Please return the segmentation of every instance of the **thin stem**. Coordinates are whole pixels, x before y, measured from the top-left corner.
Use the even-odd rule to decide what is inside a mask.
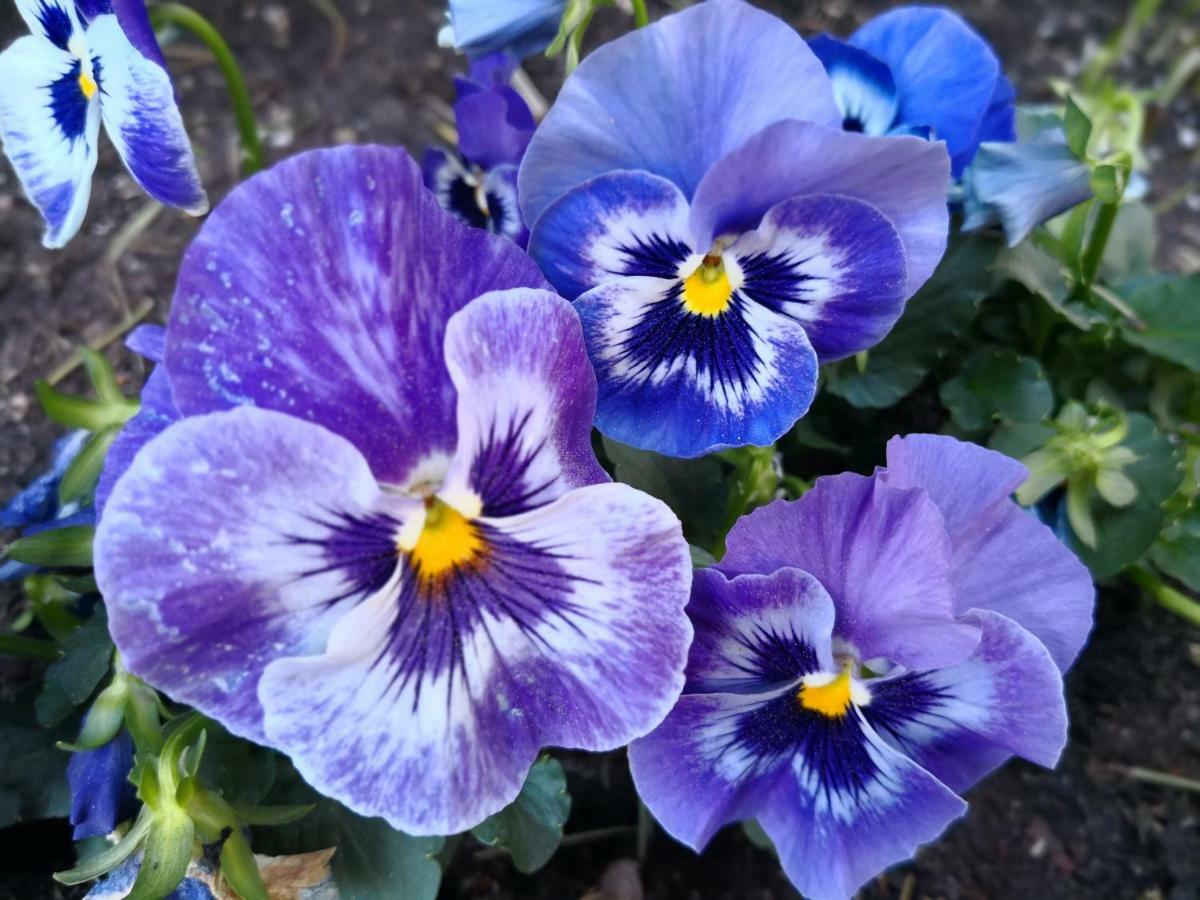
[[[1090,288],[1094,281],[1105,252],[1119,209],[1119,204],[1101,204],[1080,266],[1082,285]]]
[[[250,98],[243,75],[228,45],[218,31],[206,18],[187,6],[169,2],[150,6],[151,21],[155,28],[174,25],[190,32],[204,43],[213,55],[224,76],[240,134],[243,150],[243,174],[248,176],[264,168],[264,155]]]
[[[57,645],[53,642],[14,635],[2,634],[0,638],[0,655],[12,656],[49,662],[53,662],[59,659],[62,655]]]
[[[1131,579],[1144,591],[1162,606],[1195,626],[1200,628],[1200,603],[1166,584],[1149,570],[1141,567],[1133,567],[1127,571]]]
[[[1130,767],[1125,773],[1132,779],[1148,783],[1195,792],[1200,792],[1200,780],[1192,779],[1141,767]]]
[[[632,0],[635,20],[635,27],[639,28],[644,27],[649,24],[649,17],[646,5],[645,0]]]

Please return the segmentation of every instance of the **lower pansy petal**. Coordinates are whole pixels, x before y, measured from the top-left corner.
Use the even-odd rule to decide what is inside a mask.
[[[980,645],[969,658],[954,666],[927,672],[915,672],[870,682],[871,702],[863,710],[868,722],[898,749],[956,791],[964,791],[1014,753],[1043,766],[1054,767],[1067,738],[1067,718],[1061,676],[1053,659],[1039,640],[1015,622],[994,612],[977,612],[982,631]]]
[[[979,627],[956,620],[951,547],[940,513],[923,490],[901,489],[855,473],[823,477],[799,501],[776,501],[740,519],[727,536],[727,551],[717,568],[726,573],[769,572],[795,566],[815,576],[832,597],[838,613],[833,635],[850,643],[864,662],[881,657],[910,668],[933,668],[964,660],[979,642]]]
[[[647,277],[621,278],[588,292],[576,301],[591,359],[598,377],[597,427],[607,435],[629,445],[677,457],[696,457],[728,446],[769,445],[783,435],[808,409],[816,387],[817,359],[802,325],[787,315],[764,306],[735,291],[729,294],[723,310],[713,313],[693,312],[684,301],[684,282]]]
[[[645,172],[615,172],[595,178],[568,192],[548,207],[533,225],[528,249],[555,288],[570,300],[618,276],[676,279],[692,251],[688,243],[688,202],[679,189],[668,180]]]
[[[481,503],[481,516],[512,516],[550,503],[572,489],[609,480],[592,450],[591,431],[595,408],[595,376],[589,363],[578,318],[568,302],[548,291],[519,289],[485,294],[452,317],[446,332],[446,360],[458,394],[458,451],[440,492],[444,498],[463,497],[465,506]]]
[[[904,307],[907,273],[905,251],[893,226],[878,210],[864,202],[841,196],[813,195],[788,199],[771,208],[756,231],[741,236],[727,251],[738,258],[744,279],[740,293],[767,309],[801,323],[821,363],[837,360],[875,345],[891,329]]]
[[[95,576],[106,601],[112,635],[128,668],[178,701],[192,705],[244,736],[262,742],[262,713],[256,688],[263,669],[278,656],[320,653],[333,622],[392,580],[400,563],[395,539],[416,502],[382,494],[363,457],[346,441],[320,427],[269,411],[242,409],[179,421],[145,446],[111,492],[95,537]]]
[[[87,32],[89,50],[94,54],[100,97],[100,108],[106,130],[133,177],[151,197],[165,204],[179,208],[193,215],[201,215],[208,211],[208,200],[197,172],[191,146],[176,101],[169,75],[159,63],[145,56],[131,43],[116,14],[101,15],[90,23]]]
[[[581,487],[547,507],[508,519],[476,519],[477,552],[435,576],[417,564],[407,567],[395,592],[360,606],[335,628],[324,656],[273,662],[260,684],[268,738],[291,756],[308,782],[363,814],[383,816],[396,827],[413,834],[449,834],[467,829],[512,800],[542,745],[601,750],[618,747],[656,727],[679,696],[691,629],[684,613],[691,562],[678,522],[666,506],[621,484]]]
[[[97,161],[97,141],[100,123],[99,105],[85,94],[81,63],[69,53],[33,36],[20,38],[0,54],[0,137],[4,148],[31,202],[39,209],[47,225],[42,243],[49,248],[61,248],[77,233],[88,208],[92,177]]]

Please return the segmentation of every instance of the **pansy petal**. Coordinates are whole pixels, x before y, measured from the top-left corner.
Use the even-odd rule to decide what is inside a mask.
[[[893,126],[898,106],[895,84],[888,66],[865,51],[825,34],[809,40],[809,46],[821,61],[830,77],[835,97],[843,117],[842,126],[844,130],[872,135],[887,135]]]
[[[509,241],[463,225],[441,209],[422,186],[420,170],[402,150],[377,147],[346,147],[300,154],[243,183],[211,214],[184,258],[172,311],[166,364],[177,403],[186,415],[247,404],[276,409],[318,423],[355,442],[381,481],[403,484],[424,460],[448,457],[455,445],[455,394],[442,360],[445,321],[470,300],[492,289],[546,286],[534,262]]]
[[[956,611],[960,616],[972,609],[994,610],[1012,619],[1040,638],[1064,672],[1077,656],[1091,629],[1095,592],[1088,570],[1048,527],[1020,508],[1009,497],[1027,475],[1023,466],[1001,454],[944,436],[912,435],[890,441],[888,447],[888,468],[881,478],[898,487],[924,489],[940,509],[951,541],[955,569]]]
[[[514,799],[540,747],[548,745],[595,750],[613,749],[655,728],[679,696],[691,629],[683,612],[691,566],[678,522],[666,506],[621,484],[582,488],[537,511],[510,518],[479,520],[486,550],[479,564],[429,584],[407,571],[396,597],[377,597],[345,618],[333,632],[325,655],[271,664],[261,684],[268,738],[291,756],[309,784],[365,815],[381,815],[396,827],[413,834],[447,834],[465,830]]]
[[[903,311],[907,273],[905,251],[891,222],[873,206],[850,197],[818,194],[788,199],[771,208],[756,231],[741,236],[727,251],[738,258],[744,279],[739,293],[757,303],[801,323],[820,362],[831,362],[876,345],[889,331]]]
[[[586,353],[579,321],[569,303],[549,291],[515,289],[483,295],[451,318],[446,331],[446,362],[458,393],[458,451],[439,494],[478,497],[484,517],[509,516],[547,505],[572,489],[610,480],[597,461],[590,440],[596,397],[595,377]]]
[[[712,164],[766,126],[789,118],[834,126],[842,122],[824,69],[801,37],[780,19],[737,0],[708,0],[593,50],[570,77],[532,140],[521,168],[520,193],[526,221],[534,224],[545,209],[570,188],[614,170],[643,170],[670,180],[689,198]]]
[[[80,84],[81,64],[72,55],[31,35],[17,40],[0,55],[0,59],[0,140],[31,202],[39,209],[47,225],[42,243],[49,248],[61,248],[77,233],[88,208],[92,177],[97,161],[97,141],[100,124],[99,104],[88,100]]]
[[[520,58],[534,54],[545,48],[553,39],[565,9],[566,0],[507,0],[503,4],[493,0],[449,0],[449,13],[455,46],[472,57],[485,56],[503,50]]]
[[[78,35],[81,29],[73,0],[15,0],[17,9],[33,35],[41,36],[60,50],[66,51],[72,39]]]
[[[556,289],[571,301],[593,288],[622,275],[674,279],[693,250],[688,244],[688,205],[685,197],[669,180],[643,172],[619,172],[603,175],[569,191],[549,206],[533,228],[528,250]]]
[[[908,269],[904,297],[909,297],[930,277],[945,252],[950,219],[946,202],[949,183],[949,161],[944,146],[914,137],[876,137],[833,130],[804,123],[786,122],[768,128],[716,163],[698,188],[692,207],[692,239],[706,246],[714,237],[755,227],[770,208],[789,197],[817,193],[842,195],[868,203],[889,219],[903,243]]]
[[[900,104],[898,119],[906,123],[931,127],[934,139],[947,142],[955,177],[959,176],[978,146],[980,125],[992,101],[1000,71],[999,61],[986,41],[956,13],[936,7],[907,7],[889,11],[871,20],[851,36],[850,43],[868,52],[889,66],[897,88]]]
[[[715,317],[688,312],[681,298],[682,282],[638,275],[619,279],[585,293],[575,302],[599,385],[596,426],[604,433],[625,444],[673,456],[694,457],[729,446],[768,445],[786,433],[808,409],[816,388],[817,359],[802,325],[783,312],[776,311],[734,292],[726,309]]]
[[[138,452],[149,441],[181,418],[172,396],[166,372],[160,365],[151,373],[144,386],[141,395],[141,407],[136,415],[124,425],[107,452],[95,492],[94,505],[98,515],[102,515],[113,488],[118,480],[129,468]]]
[[[125,341],[125,345],[134,352],[157,364],[161,364],[165,358],[166,331],[163,326],[155,324],[143,324],[135,327],[129,334]]]
[[[149,15],[145,0],[75,0],[76,9],[85,26],[102,15],[115,14],[123,30],[133,45],[142,55],[166,69],[166,62],[159,45]]]
[[[1015,108],[1016,94],[1014,86],[1008,78],[1001,73],[997,79],[993,95],[978,132],[977,137],[979,142],[1012,142],[1017,140],[1017,134],[1015,118]]]
[[[95,543],[95,573],[108,610],[110,629],[127,667],[178,701],[192,705],[244,736],[263,742],[262,712],[256,688],[263,669],[276,657],[320,652],[334,620],[390,582],[400,563],[394,539],[416,502],[382,494],[363,457],[345,440],[318,426],[270,410],[242,409],[184,419],[147,444],[113,490],[98,527]]]
[[[506,85],[499,85],[487,90],[481,90],[463,79],[457,79],[458,95],[455,106],[459,150],[466,158],[485,169],[504,164],[515,164],[519,162],[535,129],[535,122],[527,105],[516,91]]]
[[[1041,765],[1053,768],[1067,739],[1067,715],[1060,672],[1043,644],[1023,627],[996,612],[975,612],[982,629],[981,641],[974,653],[960,664],[939,670],[903,674],[893,678],[871,682],[871,701],[862,711],[871,725],[897,748],[957,792],[969,788],[1012,753]]]
[[[834,636],[850,643],[864,662],[881,657],[916,670],[961,662],[979,641],[979,627],[955,620],[951,548],[940,513],[924,491],[900,489],[877,480],[850,473],[822,478],[799,501],[776,501],[740,519],[728,534],[726,555],[717,566],[725,573],[768,572],[794,566],[813,574],[832,596],[837,612]]]
[[[830,639],[834,622],[834,602],[816,579],[799,569],[782,569],[770,575],[745,574],[729,580],[720,571],[711,568],[694,573],[692,595],[687,610],[696,632],[689,656],[685,693],[768,691],[792,683],[812,672],[834,670]]]
[[[106,131],[135,180],[153,199],[200,216],[209,210],[207,196],[202,188],[189,141],[167,72],[156,62],[146,57],[131,43],[114,14],[101,16],[92,22],[87,31],[88,47],[94,56],[100,95],[100,107]]]

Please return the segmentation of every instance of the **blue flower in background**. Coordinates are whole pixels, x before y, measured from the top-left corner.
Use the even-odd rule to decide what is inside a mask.
[[[48,225],[42,242],[49,248],[62,248],[77,232],[87,211],[92,176],[97,162],[99,129],[102,123],[134,179],[156,200],[200,216],[208,207],[170,81],[141,0],[23,0],[15,1],[32,34],[17,40],[0,55],[0,139],[31,202],[39,209]]]
[[[55,442],[50,468],[14,497],[0,511],[0,528],[20,529],[23,536],[74,525],[89,524],[94,521],[94,511],[75,502],[61,507],[58,501],[59,485],[63,476],[88,439],[90,433],[78,429]],[[19,580],[37,571],[36,567],[10,560],[0,564],[0,582]]]
[[[956,179],[970,162],[982,141],[1014,141],[1014,92],[991,46],[956,13],[937,7],[904,7],[885,13],[863,26],[845,42],[825,35],[808,42],[829,73],[845,130],[874,135],[912,134],[946,142]]]
[[[450,0],[449,9],[451,40],[455,47],[472,57],[485,56],[498,52],[506,52],[520,59],[541,52],[553,41],[567,6],[567,0]]]
[[[73,827],[73,839],[77,841],[90,837],[109,835],[120,822],[130,819],[136,811],[136,797],[133,785],[127,780],[134,763],[134,744],[128,732],[122,731],[109,742],[97,748],[73,753],[68,763],[67,774],[72,798],[70,820]]]
[[[441,206],[466,223],[506,237],[524,247],[528,239],[528,231],[522,219],[517,196],[517,169],[535,129],[535,122],[529,107],[508,83],[516,63],[505,54],[495,54],[472,62],[469,78],[455,78],[457,96],[455,110],[458,133],[458,153],[434,148],[427,150],[423,163],[424,184],[436,195]]]

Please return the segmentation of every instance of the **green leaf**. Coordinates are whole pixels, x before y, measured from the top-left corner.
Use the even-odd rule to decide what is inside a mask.
[[[35,386],[36,393],[47,416],[53,420],[69,427],[98,431],[122,425],[136,414],[139,404],[135,401],[123,400],[118,403],[102,402],[94,399],[63,394],[44,381],[38,381]]]
[[[1127,297],[1128,304],[1144,324],[1144,328],[1137,328],[1127,323],[1122,323],[1122,333],[1125,340],[1155,355],[1180,364],[1195,372],[1200,372],[1200,273],[1171,280],[1155,280],[1129,293]]]
[[[1090,119],[1071,97],[1067,97],[1064,119],[1064,126],[1068,147],[1076,158],[1083,160],[1087,159],[1088,146],[1092,131],[1092,123]]]
[[[472,831],[475,837],[487,845],[508,848],[517,870],[528,873],[541,868],[553,855],[560,844],[571,804],[564,771],[558,761],[544,756],[533,765],[516,800],[503,810],[487,819]]]
[[[693,545],[689,545],[693,569],[697,569],[706,568],[716,564],[717,561],[713,554],[703,548]]]
[[[168,895],[182,882],[192,859],[195,833],[191,818],[178,806],[168,802],[153,814],[149,832],[145,840],[143,856],[135,882],[126,900],[161,900]]]
[[[93,386],[99,399],[103,402],[109,404],[120,404],[125,403],[127,399],[121,391],[112,367],[106,358],[98,352],[87,346],[80,346],[78,350]]]
[[[239,820],[249,825],[268,826],[288,825],[297,822],[315,810],[316,804],[275,805],[271,806],[248,806],[236,804],[231,805]]]
[[[1073,549],[1088,566],[1097,579],[1107,578],[1142,558],[1158,538],[1165,516],[1162,504],[1175,492],[1182,479],[1181,456],[1169,438],[1157,430],[1150,419],[1140,412],[1128,415],[1129,432],[1122,446],[1134,452],[1138,459],[1123,468],[1123,472],[1137,488],[1137,498],[1128,506],[1120,508],[1101,502],[1092,503],[1091,508],[1096,530],[1096,547],[1092,550],[1079,541],[1074,542]]]
[[[826,389],[859,408],[885,408],[899,402],[916,388],[930,370],[954,346],[955,338],[965,332],[974,318],[979,304],[988,293],[992,282],[988,269],[996,257],[998,244],[981,236],[955,241],[930,280],[906,305],[905,311],[889,335],[868,353],[865,366],[860,368],[853,358],[827,366],[822,369]]]
[[[64,474],[60,482],[58,491],[59,503],[63,505],[84,499],[93,493],[101,473],[106,456],[120,429],[110,428],[91,434]]]
[[[9,558],[31,565],[50,568],[90,568],[92,564],[92,546],[95,530],[90,524],[53,529],[16,540],[9,545],[5,554]]]
[[[275,782],[277,771],[277,753],[233,735],[216,723],[206,725],[207,739],[205,751],[200,763],[199,778],[203,783],[219,788],[224,799],[234,806],[254,807],[261,803]]]
[[[747,819],[741,823],[743,832],[746,837],[754,846],[774,854],[777,852],[773,842],[756,819]]]
[[[1075,327],[1085,331],[1108,321],[1107,317],[1099,311],[1072,298],[1074,286],[1069,269],[1062,263],[1038,247],[1031,241],[1024,241],[1016,247],[1003,250],[997,258],[994,268],[996,272],[1026,288],[1030,293],[1040,298]]]
[[[1152,549],[1151,558],[1156,567],[1169,576],[1181,582],[1193,591],[1200,592],[1200,507],[1193,507],[1186,512],[1184,516],[1167,528]]]
[[[1153,270],[1157,246],[1157,223],[1154,214],[1146,204],[1139,202],[1125,202],[1120,207],[1101,262],[1101,273],[1104,281],[1109,284],[1119,284],[1131,278],[1148,274]]]
[[[66,778],[67,755],[55,746],[56,740],[74,736],[64,729],[51,730],[39,725],[33,714],[32,691],[24,689],[14,698],[0,703],[0,829],[18,822],[67,816],[70,810],[70,792]]]
[[[1039,363],[1034,359],[1018,356],[1013,350],[986,348],[978,351],[968,360],[961,374],[942,385],[939,395],[956,423],[967,432],[981,432],[997,421],[1016,423],[1038,422],[1053,410],[1053,392]]]
[[[240,897],[244,900],[269,900],[268,892],[248,841],[241,831],[235,829],[228,836],[222,845],[219,859],[221,872]]]
[[[64,720],[74,709],[87,701],[110,669],[113,656],[113,644],[108,632],[106,618],[103,608],[98,606],[94,614],[66,638],[62,645],[63,657],[48,667],[45,674],[43,690],[36,703],[39,721],[46,726],[53,726]]]
[[[142,811],[134,825],[120,840],[117,844],[89,857],[84,858],[72,869],[55,873],[53,877],[62,884],[71,885],[79,884],[99,878],[125,861],[138,847],[149,830],[153,818],[149,810],[143,806]]]

